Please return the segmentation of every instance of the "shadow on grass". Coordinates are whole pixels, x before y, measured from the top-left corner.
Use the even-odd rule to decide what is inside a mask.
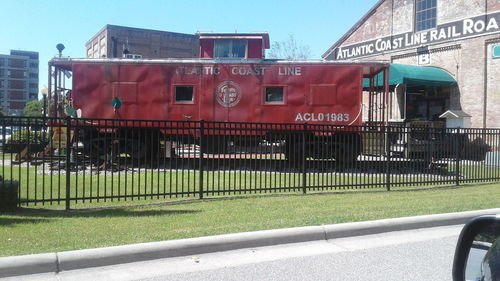
[[[308,190],[305,194],[301,191],[285,193],[264,193],[260,194],[238,195],[214,197],[205,197],[203,201],[226,201],[246,199],[265,198],[294,197],[321,196],[332,196],[356,194],[371,194],[384,193],[388,194],[393,193],[407,193],[423,191],[441,190],[450,189],[458,189],[470,186],[474,186],[477,184],[463,184],[459,186],[455,185],[429,186],[429,187],[424,186],[412,187],[402,187],[398,186],[394,187],[389,191],[384,186],[359,189],[347,189],[343,190],[339,189],[325,190]],[[186,201],[175,202],[159,203],[163,205],[183,204],[201,202],[197,199],[190,202]],[[481,185],[488,185],[492,183],[481,183]]]
[[[162,216],[168,216],[188,214],[192,214],[200,212],[199,210],[136,210],[125,208],[102,209],[94,210],[90,209],[84,210],[71,210],[71,211],[47,209],[37,209],[23,208],[16,211],[10,212],[0,212],[0,226],[15,223],[37,223],[44,222],[52,218],[93,218],[116,217],[139,217]]]
[[[0,227],[4,227],[13,225],[18,224],[33,224],[46,222],[49,220],[47,219],[32,219],[12,218],[4,218],[0,217]]]

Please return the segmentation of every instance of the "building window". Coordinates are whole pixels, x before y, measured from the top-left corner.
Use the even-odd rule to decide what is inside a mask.
[[[124,58],[131,59],[142,59],[142,55],[136,54],[124,54],[124,56],[123,54]]]
[[[9,98],[12,100],[24,100],[25,98],[24,92],[20,91],[10,91],[9,94]]]
[[[95,43],[93,46],[93,58],[99,58],[99,50],[98,43]]]
[[[246,58],[247,40],[235,40],[225,39],[223,40],[215,40],[214,57],[217,58]]]
[[[3,66],[5,62],[4,58],[0,58],[0,66]]]
[[[175,103],[193,103],[194,101],[194,87],[192,86],[175,86]]]
[[[495,59],[500,59],[500,44],[498,45],[494,45],[492,49],[492,57]]]
[[[7,73],[9,78],[20,79],[26,78],[26,72],[21,70],[8,70]]]
[[[30,63],[30,68],[38,68],[38,63]]]
[[[275,86],[271,87],[265,87],[265,93],[264,102],[267,104],[283,104],[284,102],[284,88],[280,86],[277,87]]]
[[[34,83],[29,83],[29,87],[33,89],[37,89],[38,88],[38,84]]]
[[[10,102],[10,109],[17,109],[21,110],[24,109],[26,103],[24,102]]]
[[[436,27],[436,4],[437,0],[416,0],[415,19],[415,31],[420,31],[430,29]]]
[[[25,89],[26,87],[26,83],[25,81],[17,80],[9,80],[8,83],[8,87],[12,89]]]
[[[10,59],[9,62],[9,66],[15,68],[25,68],[26,66],[26,62],[25,60],[17,59]]]
[[[38,78],[38,74],[36,73],[30,73],[29,76],[31,78]]]

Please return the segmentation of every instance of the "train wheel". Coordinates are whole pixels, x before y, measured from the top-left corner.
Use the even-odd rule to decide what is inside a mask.
[[[337,137],[337,141],[339,142],[337,150],[335,154],[335,159],[337,163],[338,163],[340,167],[352,167],[357,160],[358,156],[360,155],[361,149],[361,140],[359,134],[344,134],[346,135],[341,135]]]
[[[108,150],[106,149],[108,146],[104,141],[96,139],[93,139],[86,143],[84,143],[84,150],[87,155],[88,155],[90,163],[97,166],[100,166],[105,160]]]
[[[214,154],[222,154],[227,152],[228,141],[228,137],[226,136],[205,136],[201,144],[201,150],[203,153]]]
[[[285,141],[285,157],[288,162],[293,166],[297,166],[301,165],[303,161],[305,161],[306,157],[305,153],[304,155],[303,143],[299,140],[297,136],[289,136]]]
[[[87,129],[80,132],[80,137],[79,135],[80,140],[83,144],[84,149],[83,154],[87,156],[90,163],[97,166],[101,165],[105,160],[106,155],[109,153],[109,144],[106,137],[98,133],[97,130],[91,129]]]
[[[144,164],[147,165],[156,166],[160,157],[160,140],[159,133],[152,132],[154,133],[148,134],[143,138],[128,140],[127,146],[128,146],[127,150],[130,157],[140,165]]]
[[[144,142],[136,139],[127,139],[121,141],[121,150],[130,156],[130,158],[131,158],[136,161],[140,160],[145,159],[145,158],[147,154],[146,146]]]
[[[359,154],[356,150],[352,145],[342,144],[344,145],[341,145],[338,153],[335,158],[336,162],[338,162],[341,167],[351,167],[356,162],[359,155]]]

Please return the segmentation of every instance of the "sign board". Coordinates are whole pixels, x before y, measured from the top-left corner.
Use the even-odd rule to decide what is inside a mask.
[[[431,64],[431,55],[429,53],[425,53],[423,54],[419,54],[417,58],[418,60],[418,65],[426,65]]]
[[[500,33],[500,12],[495,13],[485,14],[457,21],[441,24],[432,29],[418,32],[409,32],[375,39],[356,44],[338,47],[328,54],[327,59],[340,60],[352,59],[354,58],[368,56],[401,49],[411,48],[449,41],[481,35]]]

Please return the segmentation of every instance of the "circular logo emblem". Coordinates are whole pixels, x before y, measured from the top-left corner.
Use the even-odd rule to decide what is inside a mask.
[[[217,101],[219,104],[225,107],[232,107],[238,104],[240,100],[241,96],[241,91],[239,86],[235,83],[231,81],[225,81],[218,86],[215,93]]]

